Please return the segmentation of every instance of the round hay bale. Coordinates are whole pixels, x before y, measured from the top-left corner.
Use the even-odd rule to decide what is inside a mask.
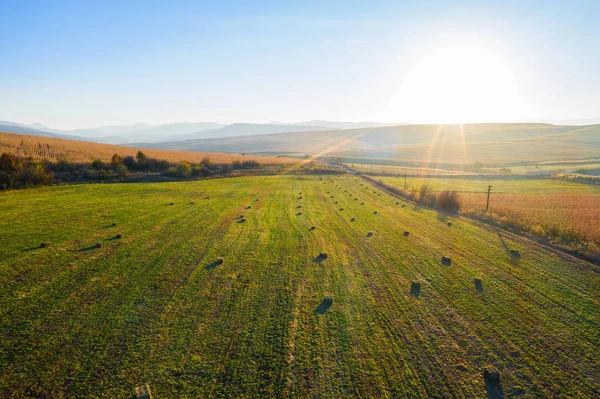
[[[217,257],[217,260],[215,262],[216,265],[219,265],[223,263],[224,261],[223,257]]]
[[[319,257],[323,259],[327,259],[328,258],[328,254],[323,252],[322,251],[319,255]]]
[[[341,211],[342,211],[345,209],[343,208],[338,209]]]
[[[451,266],[451,258],[443,256],[442,255],[442,259],[441,261],[442,265],[449,266]]]
[[[367,234],[367,237],[372,237],[373,236],[373,232],[369,231]]]
[[[409,236],[410,233],[408,231],[404,231],[403,236]]]
[[[117,239],[121,239],[122,237],[122,235],[120,234],[116,234],[115,238]]]
[[[195,204],[195,202],[193,201],[191,201],[190,204]]]
[[[516,258],[520,258],[520,252],[517,250],[511,249],[510,252],[511,257]]]
[[[355,218],[351,218],[350,221],[350,222],[354,222],[355,220]]]
[[[97,248],[101,248],[102,247],[102,243],[100,242],[99,242],[95,244],[96,249]]]
[[[405,204],[403,204],[402,207],[403,209],[405,206]]]
[[[40,248],[45,248],[49,247],[50,244],[47,242],[43,242],[40,244]]]
[[[117,225],[117,222],[113,222],[111,226],[114,227],[118,226]]]
[[[490,382],[499,382],[500,380],[500,372],[493,366],[489,366],[484,368],[483,375],[485,381]]]
[[[172,202],[168,205],[174,205],[174,203]]]
[[[374,211],[373,214],[378,214],[378,212],[376,211]]]
[[[314,226],[311,226],[310,230],[315,230],[316,228],[316,226],[312,225]]]
[[[450,223],[449,221],[447,224],[448,227],[451,227],[452,225],[451,221]]]

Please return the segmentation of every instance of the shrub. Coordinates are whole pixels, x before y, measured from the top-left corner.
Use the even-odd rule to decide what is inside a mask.
[[[104,166],[101,160],[97,159],[96,159],[94,160],[93,160],[90,166],[92,168],[99,171],[104,168]]]
[[[111,165],[116,167],[117,166],[121,164],[121,158],[118,154],[114,154],[111,159]]]
[[[181,177],[189,177],[191,174],[192,170],[191,166],[188,162],[184,161],[181,161],[177,164],[176,169],[176,174]]]
[[[437,203],[438,207],[445,211],[458,211],[460,207],[459,202],[459,194],[455,191],[444,191],[439,193],[437,199]]]

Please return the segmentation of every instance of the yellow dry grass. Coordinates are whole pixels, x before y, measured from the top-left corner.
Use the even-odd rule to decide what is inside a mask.
[[[600,255],[600,196],[581,194],[550,194],[516,193],[512,194],[504,193],[498,193],[492,196],[488,217],[504,224],[542,237],[546,237],[593,255]],[[460,193],[460,203],[462,212],[469,214],[484,215],[486,194],[480,193]]]
[[[259,156],[219,153],[197,152],[174,150],[144,149],[115,145],[86,142],[27,135],[7,133],[0,133],[0,154],[5,152],[19,156],[42,160],[57,161],[61,159],[65,159],[75,163],[84,162],[89,162],[95,158],[107,163],[115,153],[121,156],[135,156],[138,151],[143,151],[148,157],[173,162],[186,161],[198,164],[203,158],[208,156],[213,163],[230,163],[235,160],[242,161],[255,160],[261,164],[282,165],[290,165],[300,162],[296,159],[280,157]]]

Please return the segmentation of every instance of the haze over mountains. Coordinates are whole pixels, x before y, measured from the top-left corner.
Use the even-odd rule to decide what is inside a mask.
[[[0,121],[0,131],[49,137],[89,141],[112,144],[153,143],[189,140],[193,139],[229,137],[291,132],[327,130],[387,126],[378,122],[344,122],[316,120],[312,121],[289,124],[278,122],[272,122],[264,124],[250,123],[234,123],[229,125],[213,122],[203,122],[191,123],[187,122],[152,125],[142,122],[131,125],[111,125],[98,127],[69,130],[54,129],[39,123],[25,124],[7,121]]]
[[[154,126],[143,123],[125,126],[113,126],[65,131],[50,128],[40,124],[27,125],[10,122],[0,122],[0,131],[75,140],[89,141],[107,144],[119,144],[142,148],[207,152],[284,156],[300,158],[314,157],[320,159],[338,157],[347,162],[370,163],[391,162],[397,164],[418,163],[441,167],[471,164],[478,161],[488,164],[515,164],[588,159],[600,159],[600,125],[555,125],[543,123],[490,123],[455,125],[387,125],[375,122],[354,123],[350,122],[311,121],[303,123],[285,124],[274,122],[263,124],[237,123],[226,125],[210,122],[188,123],[177,123]]]

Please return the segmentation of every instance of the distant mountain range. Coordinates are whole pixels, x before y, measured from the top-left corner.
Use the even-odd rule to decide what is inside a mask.
[[[274,122],[264,124],[246,123],[235,123],[228,125],[212,122],[204,122],[190,123],[186,122],[157,125],[152,125],[142,122],[131,125],[117,125],[71,130],[61,130],[52,128],[39,123],[35,123],[30,125],[5,121],[0,121],[0,131],[49,137],[88,141],[111,144],[154,143],[191,140],[198,139],[232,137],[295,132],[362,128],[391,126],[376,122],[341,122],[316,120],[312,121],[289,124]]]

